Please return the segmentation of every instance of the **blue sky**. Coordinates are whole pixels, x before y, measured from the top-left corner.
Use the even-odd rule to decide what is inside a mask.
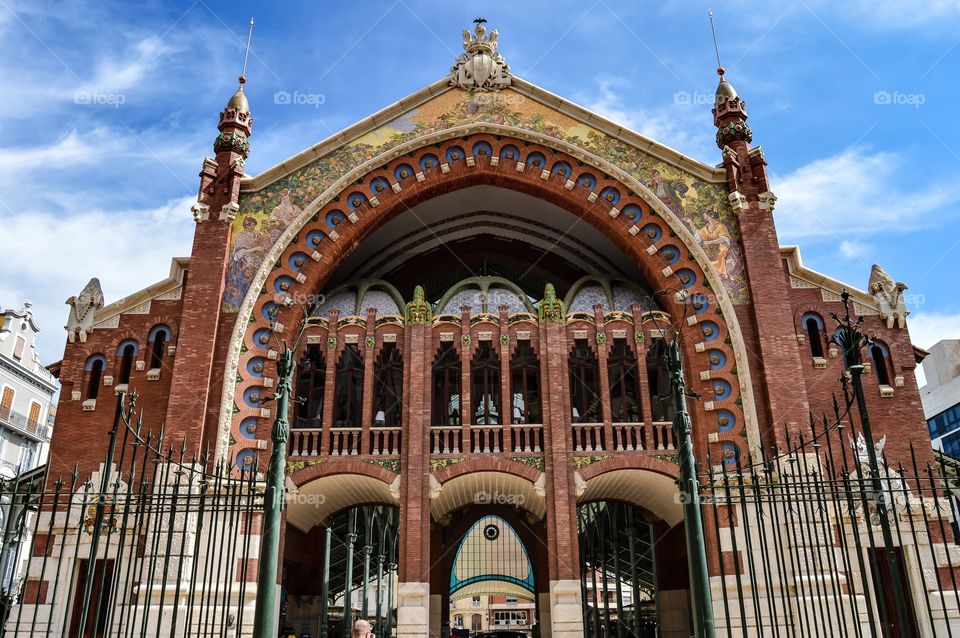
[[[247,171],[253,175],[446,74],[460,48],[460,31],[480,15],[500,31],[501,51],[515,74],[703,161],[719,162],[709,108],[717,78],[705,2],[691,0],[650,3],[613,1],[435,2],[388,0],[381,2],[53,2],[0,0],[0,243],[4,261],[0,306],[34,302],[43,359],[54,360],[62,354],[67,297],[98,275],[111,302],[167,275],[170,257],[189,255],[193,224],[188,207],[195,198],[202,157],[211,154],[218,114],[235,87],[250,15],[257,20],[246,88],[255,120]],[[747,103],[755,144],[763,145],[778,199],[776,217],[782,244],[800,243],[806,265],[863,289],[874,261],[910,285],[911,333],[921,347],[960,334],[960,300],[954,291],[960,259],[960,138],[957,69],[960,64],[960,0],[931,0],[922,4],[889,0],[800,0],[780,2],[718,1],[713,5],[726,75]],[[304,95],[300,104],[275,104],[281,92]]]

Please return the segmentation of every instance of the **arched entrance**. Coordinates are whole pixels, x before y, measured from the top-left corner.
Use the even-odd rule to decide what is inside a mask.
[[[625,456],[598,461],[576,471],[580,487],[578,501],[578,534],[584,635],[592,637],[643,638],[655,636],[681,637],[690,635],[689,582],[681,505],[676,490],[677,467],[661,459]]]
[[[431,558],[434,564],[432,579],[438,588],[438,618],[433,619],[431,631],[445,637],[453,633],[462,636],[491,631],[514,631],[533,636],[540,636],[543,617],[537,608],[544,598],[539,594],[547,591],[545,521],[534,517],[523,510],[508,505],[487,503],[468,506],[458,510],[454,516],[437,525]]]
[[[395,636],[399,557],[399,512],[396,488],[400,477],[385,468],[351,459],[339,459],[332,462],[312,464],[292,471],[286,480],[285,527],[281,583],[282,587],[280,628],[311,638],[346,638],[354,620],[365,619],[376,628],[377,636]]]
[[[517,531],[502,517],[486,513],[473,524],[464,535],[455,553],[451,567],[449,592],[451,628],[468,629],[473,632],[501,629],[529,631],[536,625],[534,568],[529,552]]]
[[[379,635],[386,637],[394,635],[396,624],[397,563],[399,509],[385,505],[362,505],[348,508],[331,517],[323,524],[304,534],[296,530],[288,530],[286,559],[284,563],[282,581],[284,595],[280,622],[283,629],[296,635],[324,638],[348,638],[353,622],[360,619],[367,620]]]
[[[491,514],[500,516],[524,539],[524,526],[537,530],[523,546],[536,555],[536,539],[546,540],[535,578],[536,624],[543,635],[573,636],[583,628],[577,505],[579,470],[594,463],[640,458],[668,464],[675,451],[667,417],[654,403],[663,392],[657,347],[665,339],[662,322],[675,316],[690,334],[683,342],[684,357],[710,373],[687,381],[713,397],[694,406],[699,449],[716,447],[716,458],[736,458],[754,421],[736,313],[702,250],[681,221],[641,184],[609,166],[609,173],[529,135],[497,137],[486,132],[463,131],[460,137],[441,136],[436,145],[411,147],[358,176],[359,180],[306,206],[266,258],[274,266],[256,276],[251,289],[260,291],[240,309],[251,317],[238,334],[237,385],[224,389],[238,408],[228,424],[238,445],[253,448],[270,414],[257,399],[269,388],[274,336],[306,324],[298,385],[305,400],[291,417],[290,462],[320,468],[346,462],[400,478],[381,485],[400,506],[398,624],[402,636],[440,632],[448,618],[454,553],[471,525]],[[489,512],[479,493],[523,497],[523,515]],[[435,572],[438,561],[447,561],[445,576]]]

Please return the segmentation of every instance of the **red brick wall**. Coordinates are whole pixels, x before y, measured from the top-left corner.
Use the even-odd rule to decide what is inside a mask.
[[[66,479],[77,465],[81,483],[104,462],[116,407],[115,391],[120,361],[117,351],[119,344],[128,338],[138,341],[139,354],[134,358],[145,361],[144,370],[132,369],[128,391],[138,393],[137,408],[143,410],[144,427],[158,429],[164,422],[175,362],[180,354],[179,349],[172,355],[165,353],[160,378],[155,381],[148,381],[150,346],[148,336],[151,329],[158,324],[167,325],[173,334],[165,347],[177,345],[181,300],[152,300],[149,314],[122,314],[117,329],[94,329],[85,342],[67,343],[61,367],[61,390],[50,451],[48,481],[54,481],[61,475]],[[95,411],[83,411],[82,404],[87,392],[87,376],[83,367],[92,354],[103,354],[107,359],[104,375],[114,375],[114,386],[108,387],[101,383]],[[174,424],[166,424],[171,441],[178,440],[181,433]],[[75,390],[81,392],[81,399],[73,402],[71,394]]]

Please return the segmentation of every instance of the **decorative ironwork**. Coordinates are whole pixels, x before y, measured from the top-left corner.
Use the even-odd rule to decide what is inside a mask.
[[[259,534],[257,521],[263,507],[256,460],[245,466],[241,459],[215,460],[209,455],[189,452],[183,442],[170,440],[163,432],[149,431],[135,414],[136,395],[120,394],[104,460],[95,471],[76,469],[71,475],[45,476],[35,471],[0,482],[0,498],[4,512],[4,530],[0,561],[13,575],[2,625],[7,636],[146,636],[219,635],[224,631],[249,634],[255,592],[249,585],[251,567],[256,564],[255,539]],[[29,568],[20,573],[19,564],[29,556]]]

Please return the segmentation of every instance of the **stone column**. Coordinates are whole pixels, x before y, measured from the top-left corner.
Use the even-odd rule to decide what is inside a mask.
[[[578,537],[572,451],[569,386],[568,349],[565,327],[565,314],[561,311],[550,316],[541,309],[540,326],[540,350],[543,392],[545,467],[547,494],[547,534],[549,557],[549,600],[540,595],[541,615],[546,611],[552,638],[582,638],[583,634]]]
[[[375,366],[377,354],[375,334],[376,312],[374,308],[367,309],[366,326],[363,349],[364,362],[363,402],[362,413],[362,430],[359,448],[359,455],[368,454],[370,450],[370,429],[374,419],[374,396],[376,391]]]
[[[399,583],[397,591],[397,634],[399,638],[423,638],[429,635],[431,620],[431,603],[429,577],[430,533],[429,487],[430,373],[432,362],[432,329],[429,314],[414,322],[408,309],[405,332],[403,430],[401,462],[404,470],[401,484],[399,556]]]

